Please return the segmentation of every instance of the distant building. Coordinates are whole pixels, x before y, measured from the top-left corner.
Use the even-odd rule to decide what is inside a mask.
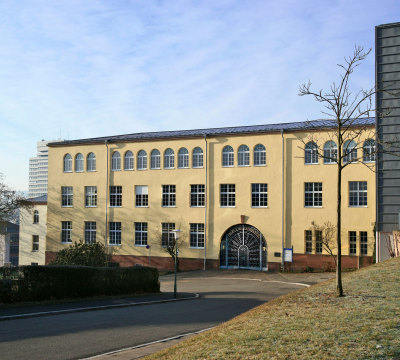
[[[19,265],[45,265],[45,259],[46,233],[47,225],[46,227],[47,213],[47,195],[28,199],[34,206],[28,210],[26,209],[20,209],[20,220]]]
[[[37,143],[37,156],[29,159],[29,197],[31,198],[36,197],[47,194],[48,176],[48,149],[47,145],[50,141],[42,140]]]
[[[19,226],[10,222],[5,222],[0,224],[1,228],[0,235],[0,267],[8,265],[17,266],[19,265]]]
[[[378,154],[377,163],[377,236],[376,260],[381,261],[388,258],[395,245],[400,252],[400,158],[392,153],[400,154],[399,148],[400,144],[400,99],[397,94],[400,90],[400,23],[378,25],[375,30],[376,42],[376,89],[384,89],[388,91],[379,91],[376,99],[377,117],[376,115],[377,137],[381,143],[390,143],[394,142],[391,151]],[[382,116],[386,109],[390,109],[390,114]]]

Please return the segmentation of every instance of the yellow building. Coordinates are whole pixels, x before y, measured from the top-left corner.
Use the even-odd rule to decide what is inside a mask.
[[[49,171],[46,258],[47,263],[54,258],[56,252],[75,241],[101,241],[106,243],[113,254],[113,259],[125,267],[138,263],[166,268],[172,266],[172,260],[162,246],[178,227],[181,231],[180,264],[183,269],[208,268],[232,268],[277,269],[281,265],[283,249],[293,249],[293,263],[285,265],[297,269],[330,267],[333,261],[323,248],[318,231],[311,230],[311,222],[321,225],[327,221],[336,224],[336,165],[328,159],[319,158],[312,143],[305,140],[311,135],[317,140],[319,146],[334,155],[334,144],[328,142],[332,133],[332,121],[312,121],[310,122],[209,129],[145,133],[66,141],[49,144]],[[343,211],[342,229],[344,266],[357,268],[360,255],[364,262],[370,262],[373,250],[373,229],[375,218],[375,174],[362,163],[351,163],[344,169],[342,185]],[[365,148],[355,149],[348,155],[363,151],[368,156],[368,147],[374,146],[373,140],[364,139]],[[363,119],[360,123],[373,131],[374,119]],[[372,156],[367,157],[368,166],[374,165]]]

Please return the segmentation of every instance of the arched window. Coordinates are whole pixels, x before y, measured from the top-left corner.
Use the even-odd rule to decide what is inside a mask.
[[[39,222],[39,214],[38,210],[35,210],[33,214],[33,222],[34,224],[38,224]]]
[[[137,169],[139,170],[143,170],[147,169],[147,155],[146,151],[142,150],[141,149],[138,153],[137,160]]]
[[[224,147],[222,153],[222,166],[225,167],[230,167],[234,166],[234,152],[232,147],[228,145]]]
[[[187,149],[185,148],[181,148],[178,152],[178,168],[188,168],[189,166],[189,153]]]
[[[114,151],[112,155],[112,171],[120,171],[121,169],[121,157],[118,151]]]
[[[87,171],[96,171],[96,158],[95,154],[91,152],[91,153],[88,154],[87,159]]]
[[[80,153],[78,153],[75,158],[75,171],[78,172],[83,172],[84,168],[84,159],[82,154]]]
[[[343,161],[344,163],[353,162],[357,161],[357,154],[356,143],[352,140],[346,140],[343,146]]]
[[[174,168],[174,152],[172,149],[169,148],[165,151],[164,156],[164,168],[166,169],[170,169]]]
[[[368,139],[364,142],[363,147],[363,161],[366,162],[374,162],[376,159],[376,147],[375,140],[371,139]]]
[[[333,141],[327,141],[324,145],[324,162],[325,164],[336,163],[337,161],[337,144]]]
[[[249,147],[246,145],[241,145],[238,150],[238,166],[249,166],[250,164],[250,154]]]
[[[127,151],[124,156],[124,170],[133,170],[134,168],[134,157],[132,151]]]
[[[255,146],[254,151],[254,166],[261,166],[266,165],[266,150],[264,145],[260,144],[259,144]]]
[[[192,167],[195,168],[202,168],[203,166],[203,151],[200,147],[196,147],[193,151],[192,156]]]
[[[66,154],[64,157],[63,162],[63,171],[66,172],[72,172],[72,156],[70,154]]]
[[[311,141],[307,143],[305,147],[305,164],[317,164],[318,162],[318,148],[315,142]]]
[[[160,151],[156,149],[153,149],[151,153],[151,163],[150,165],[151,169],[160,169]]]

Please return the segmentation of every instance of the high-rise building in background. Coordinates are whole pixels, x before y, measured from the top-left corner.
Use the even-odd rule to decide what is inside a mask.
[[[48,174],[48,149],[47,144],[51,141],[42,140],[37,142],[37,155],[29,159],[29,197],[31,198],[41,196],[47,194]]]

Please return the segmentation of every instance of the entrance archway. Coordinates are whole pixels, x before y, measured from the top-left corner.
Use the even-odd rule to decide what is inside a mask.
[[[222,237],[220,249],[220,268],[236,268],[260,270],[267,270],[267,248],[265,239],[261,232],[256,228],[252,226],[243,224],[233,226],[226,231]]]

